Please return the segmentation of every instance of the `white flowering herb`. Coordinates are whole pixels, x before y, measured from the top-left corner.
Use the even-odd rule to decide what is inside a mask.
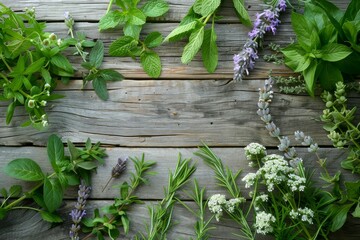
[[[263,211],[256,213],[256,218],[254,226],[256,230],[257,233],[265,235],[273,232],[273,228],[272,224],[276,221],[275,217],[270,213],[267,213]]]

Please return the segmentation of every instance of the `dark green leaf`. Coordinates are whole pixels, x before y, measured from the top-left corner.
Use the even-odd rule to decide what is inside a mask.
[[[10,124],[11,121],[15,110],[16,104],[17,103],[13,102],[9,104],[7,108],[6,119],[6,123],[7,125]]]
[[[323,89],[326,90],[330,91],[335,89],[335,84],[340,81],[341,81],[342,83],[343,79],[342,75],[339,69],[333,64],[329,62],[321,62],[319,65],[319,70],[320,68],[319,74],[319,78],[318,76],[319,82],[320,84]]]
[[[106,81],[120,81],[124,79],[123,75],[116,71],[111,69],[103,69],[99,71],[99,76]]]
[[[92,49],[89,55],[89,61],[95,68],[99,68],[102,64],[104,55],[104,45],[102,41],[98,40],[95,45]]]
[[[105,101],[107,100],[109,96],[108,93],[107,89],[106,82],[104,79],[100,78],[95,78],[92,82],[93,87],[95,91],[95,92],[99,98]]]
[[[120,234],[119,230],[115,227],[113,228],[108,228],[108,234],[111,239],[114,240],[118,238]]]
[[[326,45],[321,49],[321,58],[326,61],[333,62],[339,61],[345,58],[351,54],[352,52],[352,50],[348,47],[344,45],[335,43],[330,43]]]
[[[169,6],[167,2],[163,0],[149,0],[151,1],[147,1],[142,8],[142,10],[145,15],[149,17],[159,17],[166,13],[169,9]]]
[[[111,11],[102,17],[99,22],[99,30],[104,30],[112,28],[114,28],[119,25],[121,24],[125,24],[125,23],[127,19],[126,15],[124,13],[117,10],[113,10],[115,11]]]
[[[294,31],[295,31],[298,42],[307,52],[310,52],[313,48],[312,43],[310,38],[310,34],[314,29],[314,28],[308,20],[302,15],[298,13],[294,12],[292,12],[291,19],[292,26]]]
[[[338,206],[334,206],[332,209],[332,213],[333,217],[331,226],[330,230],[333,232],[334,232],[340,229],[344,224],[347,218],[347,215],[350,209],[353,205],[354,204],[345,204],[347,205]]]
[[[159,32],[150,32],[152,33],[148,34],[144,41],[144,44],[149,48],[153,48],[158,46],[161,45],[162,41],[163,41],[163,37],[161,33]]]
[[[144,70],[149,76],[153,78],[157,78],[160,76],[161,72],[161,62],[160,58],[157,53],[156,53],[153,51],[145,51],[140,55],[141,64]]]
[[[360,180],[359,180],[355,182],[345,182],[346,190],[348,198],[352,200],[356,200],[360,198]]]
[[[24,72],[24,75],[27,75],[32,74],[39,71],[43,68],[45,62],[45,58],[43,58],[45,57],[41,58],[34,62],[29,66],[28,66]]]
[[[50,61],[55,66],[63,70],[68,73],[73,74],[74,71],[72,66],[68,59],[62,55],[60,54],[56,54],[58,55],[53,56]]]
[[[189,42],[184,48],[183,53],[181,59],[182,63],[186,64],[190,62],[194,57],[200,49],[203,42],[204,36],[204,26],[203,26],[198,29],[192,32],[192,33],[189,38]]]
[[[50,179],[46,177],[44,181],[44,186],[43,191],[44,195],[44,199],[46,206],[50,213],[51,213],[58,209],[61,205],[63,197],[63,190],[60,181],[56,178],[50,178]]]
[[[48,139],[47,148],[48,158],[53,168],[57,173],[59,169],[58,165],[61,162],[64,160],[64,148],[63,144],[61,140],[57,135],[53,134]]]
[[[198,22],[199,21],[194,20],[184,25],[181,25],[176,28],[166,37],[164,41],[172,41],[172,39],[174,39],[178,36],[189,32],[195,28]]]
[[[20,158],[18,159],[12,160],[12,161],[8,163],[4,169],[5,173],[10,176],[14,178],[26,181],[40,181],[44,179],[44,175],[40,167],[34,160],[26,158]]]
[[[8,212],[6,209],[2,208],[0,208],[0,220],[4,219],[7,215],[7,211]]]
[[[217,36],[214,28],[209,29],[205,30],[204,36],[204,40],[202,46],[202,57],[204,65],[208,72],[213,73],[215,70],[217,66],[218,62],[218,50],[216,42]]]
[[[127,56],[131,55],[131,50],[135,48],[137,46],[138,42],[137,40],[132,37],[128,36],[123,36],[115,41],[111,44],[109,50],[109,54],[112,56]]]
[[[207,16],[213,14],[217,9],[220,6],[221,0],[202,0],[201,11],[201,15],[203,16]]]
[[[250,26],[252,25],[250,17],[244,5],[244,1],[242,0],[233,0],[233,3],[239,18],[245,26]]]
[[[146,20],[146,17],[144,13],[140,10],[136,8],[131,8],[129,12],[129,18],[128,22],[133,25],[141,25],[145,24]]]
[[[360,1],[356,0],[352,0],[349,4],[344,15],[342,19],[342,23],[345,23],[346,21],[350,21],[354,20],[358,13],[359,13],[360,9]]]
[[[40,214],[43,220],[47,222],[54,223],[59,223],[63,222],[63,221],[59,215],[55,213],[52,213],[44,211],[40,211]]]
[[[77,165],[80,169],[81,168],[87,170],[91,170],[97,168],[97,164],[95,162],[89,161],[81,161],[83,162],[78,162]]]

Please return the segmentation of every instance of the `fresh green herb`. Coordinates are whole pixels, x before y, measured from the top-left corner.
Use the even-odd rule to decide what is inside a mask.
[[[334,90],[336,82],[343,81],[344,75],[355,75],[360,73],[358,66],[360,63],[360,55],[359,40],[356,36],[360,30],[360,6],[359,1],[355,0],[351,1],[345,13],[331,3],[325,0],[313,0],[312,3],[306,3],[304,14],[293,12],[291,18],[292,26],[297,38],[297,42],[290,45],[282,51],[285,56],[285,64],[294,71],[302,73],[306,84],[307,92],[314,97],[315,90],[315,86],[319,83],[321,87],[326,90]]]
[[[31,209],[39,212],[43,220],[51,222],[62,222],[56,211],[62,203],[64,192],[70,186],[79,185],[81,178],[89,186],[92,171],[96,170],[99,163],[104,165],[105,149],[101,148],[99,142],[93,145],[89,138],[86,142],[86,145],[84,149],[76,148],[72,142],[67,142],[70,155],[66,157],[63,144],[59,137],[55,135],[51,135],[48,140],[47,149],[48,158],[54,172],[50,173],[45,173],[41,168],[34,160],[27,158],[20,158],[10,161],[4,169],[5,173],[13,178],[29,182],[36,182],[36,185],[29,191],[22,193],[22,196],[10,202],[10,197],[19,196],[21,191],[20,186],[12,186],[9,191],[2,189],[1,192],[5,199],[1,202],[0,209],[0,219],[4,218],[10,210],[19,209]],[[23,206],[19,206],[26,198],[32,198],[39,208]]]
[[[164,189],[164,197],[162,201],[156,205],[149,207],[150,223],[146,227],[146,233],[139,233],[139,235],[135,237],[135,239],[150,240],[162,240],[166,239],[167,230],[168,231],[172,225],[172,218],[176,196],[177,191],[190,180],[191,175],[195,172],[196,166],[191,164],[191,159],[182,159],[180,155],[179,156],[178,161],[174,171],[169,173],[168,187]]]
[[[147,35],[144,40],[140,40],[140,33],[143,26],[149,18],[159,17],[163,15],[168,11],[169,7],[167,2],[163,0],[149,0],[141,7],[138,6],[140,0],[133,0],[129,1],[121,0],[115,1],[115,4],[118,8],[111,10],[115,0],[110,0],[107,12],[99,21],[99,27],[100,31],[114,28],[120,25],[123,26],[123,31],[124,35],[116,40],[110,45],[109,52],[111,56],[128,57],[135,59],[139,57],[142,66],[145,72],[152,78],[157,78],[160,76],[162,67],[160,57],[153,49],[161,45],[163,38],[160,32],[152,32]]]
[[[169,41],[170,42],[177,41],[183,38],[188,38],[188,42],[184,48],[181,59],[182,63],[187,64],[195,57],[197,53],[201,50],[204,65],[207,71],[211,73],[215,71],[218,63],[218,50],[216,42],[217,38],[215,30],[215,21],[217,18],[216,13],[221,4],[221,0],[196,0],[186,15],[181,21],[178,27],[173,30],[165,39],[165,42]],[[233,0],[234,7],[241,21],[247,26],[251,26],[251,21],[242,0]],[[206,29],[206,26],[211,19],[211,27]]]
[[[118,186],[119,188],[119,197],[115,199],[113,204],[102,208],[103,214],[102,216],[99,209],[95,209],[93,218],[83,218],[83,224],[85,225],[84,232],[91,232],[82,240],[88,239],[95,235],[98,239],[102,239],[106,236],[108,236],[112,239],[117,239],[120,234],[119,227],[122,226],[125,235],[129,232],[130,224],[127,212],[128,207],[133,204],[142,203],[142,202],[134,193],[140,185],[149,183],[148,182],[147,176],[154,175],[154,172],[149,171],[156,163],[152,161],[146,161],[145,158],[144,153],[140,159],[136,157],[129,159],[134,163],[135,173],[131,173],[130,183],[125,182]]]

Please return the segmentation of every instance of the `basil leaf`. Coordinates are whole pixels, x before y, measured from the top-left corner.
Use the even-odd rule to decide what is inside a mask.
[[[321,58],[326,61],[332,62],[336,62],[341,60],[345,58],[351,54],[352,52],[352,50],[348,47],[344,45],[335,43],[330,43],[326,45],[321,49]]]
[[[64,160],[64,148],[63,144],[61,140],[57,135],[53,134],[48,139],[47,148],[48,158],[55,172],[57,172],[59,171],[59,167],[58,166],[60,162]]]
[[[54,211],[60,207],[62,202],[63,196],[63,190],[60,182],[59,179],[55,178],[50,178],[50,179],[46,177],[44,181],[43,193],[44,197],[44,201],[46,206],[50,213],[54,212]]]

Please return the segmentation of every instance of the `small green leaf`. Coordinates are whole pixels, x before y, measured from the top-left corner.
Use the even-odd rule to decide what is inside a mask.
[[[201,9],[201,15],[203,16],[207,16],[213,14],[220,5],[221,1],[222,0],[202,0]]]
[[[108,228],[108,234],[111,239],[114,240],[118,238],[120,234],[120,232],[115,226],[111,225],[109,225]]]
[[[73,74],[74,71],[72,66],[71,64],[67,58],[60,54],[57,54],[53,56],[50,61],[53,65],[71,74]]]
[[[80,156],[80,152],[70,140],[67,140],[67,143],[70,155],[70,159],[71,161],[75,161]]]
[[[111,69],[101,69],[103,70],[99,70],[99,76],[106,81],[120,81],[124,79],[123,75],[116,71]]]
[[[104,45],[102,41],[98,40],[95,45],[92,49],[89,55],[89,61],[95,68],[99,68],[102,64],[104,55]]]
[[[353,213],[352,212],[353,217],[358,218],[360,218],[360,202],[358,202],[358,203]]]
[[[351,54],[352,52],[352,50],[348,47],[344,45],[335,43],[330,43],[326,45],[321,49],[322,56],[321,58],[326,61],[332,62],[336,62],[341,60],[345,58]]]
[[[142,25],[134,25],[130,23],[126,23],[123,29],[124,35],[127,36],[133,37],[135,39],[139,39],[140,33],[142,29]]]
[[[142,10],[145,15],[149,17],[159,17],[166,13],[169,9],[169,6],[167,2],[163,0],[149,0],[151,1],[147,1],[142,8]]]
[[[158,54],[153,51],[145,51],[140,55],[141,64],[144,70],[149,76],[153,78],[157,78],[160,76],[161,72],[161,67],[162,69],[160,57],[159,58]]]
[[[51,213],[58,209],[61,205],[63,197],[63,190],[60,182],[58,178],[50,178],[50,179],[46,177],[44,181],[44,186],[43,191],[45,204],[49,211]]]
[[[34,160],[26,158],[20,158],[18,159],[12,160],[12,161],[8,163],[4,169],[5,173],[10,176],[17,179],[27,181],[40,181],[44,179],[44,175],[40,167]]]
[[[43,220],[47,222],[54,223],[59,223],[63,222],[63,221],[59,215],[55,213],[52,213],[44,211],[40,211],[40,214]]]
[[[144,41],[144,44],[149,48],[153,48],[158,46],[161,45],[162,41],[163,41],[163,37],[161,33],[159,32],[150,32],[152,33],[148,34]]]
[[[19,92],[16,92],[14,93],[15,97],[19,103],[24,104],[25,100],[24,96]]]
[[[5,208],[0,208],[0,220],[4,219],[7,215],[8,210],[4,209]]]
[[[64,160],[64,148],[63,144],[61,140],[57,135],[53,134],[48,139],[47,148],[48,158],[53,168],[57,173],[59,169],[58,165],[61,162]]]
[[[128,22],[133,25],[141,25],[145,24],[146,20],[146,17],[144,13],[140,10],[136,8],[131,8],[129,12],[129,18]]]
[[[16,105],[16,104],[17,103],[13,102],[9,104],[7,108],[6,119],[6,123],[7,125],[10,124],[11,120],[12,120]]]
[[[9,191],[9,195],[12,197],[18,197],[22,192],[22,186],[20,185],[14,185],[10,187]]]
[[[126,214],[121,216],[121,221],[123,225],[124,233],[127,234],[128,234],[130,225],[130,222]]]
[[[104,30],[117,27],[117,26],[121,24],[125,24],[125,23],[127,19],[126,15],[124,13],[117,10],[113,10],[115,11],[111,11],[102,17],[99,22],[99,30]]]
[[[106,82],[104,79],[100,78],[96,78],[92,81],[92,85],[95,91],[95,92],[99,98],[105,101],[107,100],[109,96],[108,93],[107,89]]]
[[[128,36],[124,36],[114,41],[110,46],[109,50],[109,54],[112,56],[127,56],[131,55],[131,50],[135,48],[137,46],[138,42],[137,40],[132,37]]]
[[[78,162],[77,165],[78,167],[86,170],[90,170],[95,169],[97,168],[97,164],[95,162],[89,161],[84,161],[82,162]]]
[[[218,49],[216,43],[217,36],[214,28],[209,29],[205,30],[204,36],[204,40],[202,46],[202,57],[205,68],[207,69],[209,73],[213,73],[215,70],[217,66],[218,62]]]
[[[198,22],[199,21],[194,20],[184,25],[181,25],[176,28],[166,37],[164,41],[172,41],[172,39],[174,39],[178,36],[189,32],[195,28]]]
[[[189,42],[184,48],[183,53],[181,59],[182,63],[186,64],[190,62],[194,57],[200,49],[203,42],[204,36],[204,26],[201,27],[193,32],[192,33],[189,38]]]
[[[42,69],[41,67],[41,75],[44,79],[46,83],[51,84],[51,79],[52,79],[50,74],[48,70],[47,69],[43,67]]]
[[[34,62],[29,66],[26,69],[23,74],[26,75],[32,74],[39,71],[43,68],[45,61],[45,57],[41,58]]]
[[[234,6],[239,18],[245,26],[250,26],[252,25],[250,17],[247,10],[246,9],[244,5],[244,0],[233,0],[233,2]]]

